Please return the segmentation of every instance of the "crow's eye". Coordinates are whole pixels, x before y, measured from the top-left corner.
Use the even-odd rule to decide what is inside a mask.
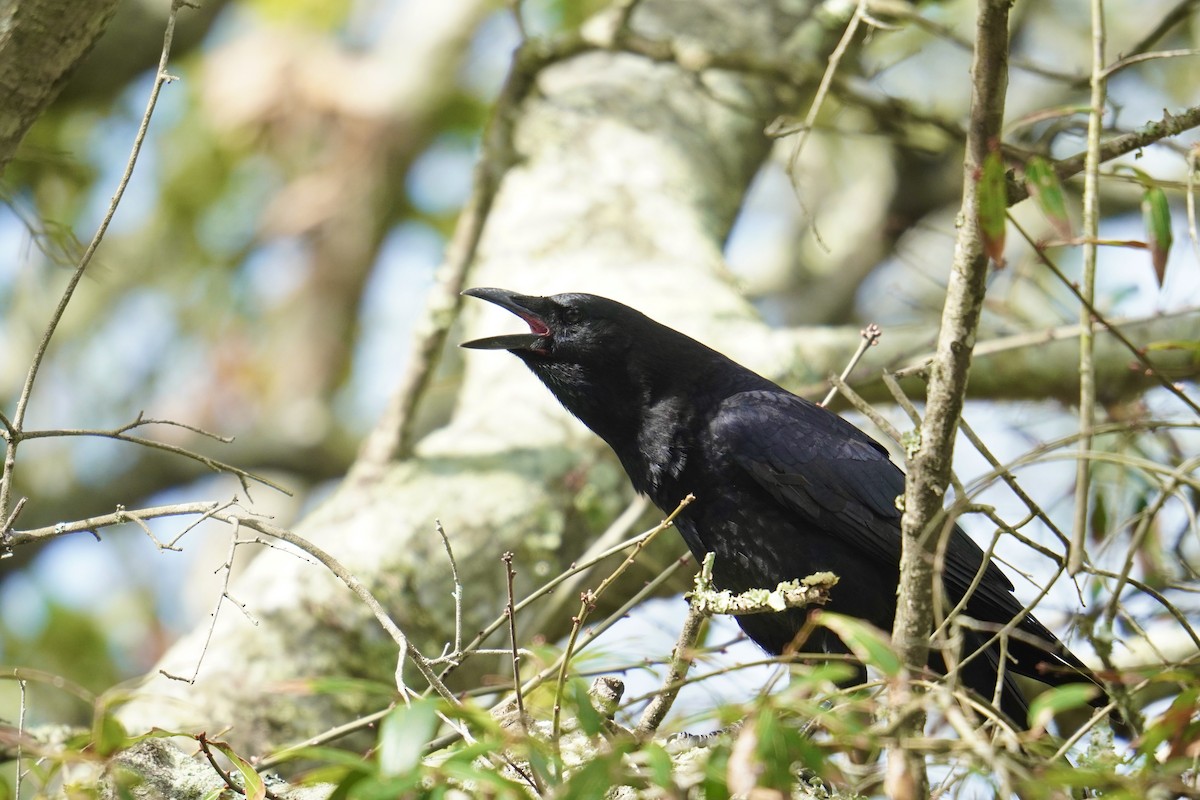
[[[569,307],[563,311],[563,320],[568,324],[576,324],[580,322],[582,318],[582,313],[579,308]]]

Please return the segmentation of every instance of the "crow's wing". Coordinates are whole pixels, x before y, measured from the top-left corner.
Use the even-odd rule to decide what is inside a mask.
[[[904,475],[878,443],[836,415],[788,393],[765,390],[739,393],[723,401],[709,427],[714,446],[797,516],[803,528],[848,542],[866,557],[896,567],[901,553],[900,515],[895,501],[904,493]],[[986,562],[983,550],[956,526],[946,550],[943,579],[955,603],[968,591],[982,566],[983,575],[971,598],[972,616],[1009,620],[1021,613],[1022,606],[1011,593],[1013,585],[994,563]]]

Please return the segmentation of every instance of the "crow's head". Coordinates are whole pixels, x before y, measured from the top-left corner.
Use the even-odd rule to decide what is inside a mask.
[[[657,322],[631,308],[601,296],[572,293],[544,297],[523,295],[497,288],[473,288],[462,293],[497,304],[523,319],[529,332],[491,337],[462,343],[466,348],[507,350],[520,358],[570,412],[608,443],[617,454],[639,492],[673,497],[668,506],[679,502],[665,481],[677,478],[686,461],[677,447],[678,433],[709,412],[732,392],[776,386],[691,338]]]
[[[662,358],[673,341],[685,348],[702,346],[653,321],[633,309],[603,297],[578,293],[560,294],[547,297],[530,296],[495,288],[475,288],[464,291],[464,295],[487,300],[519,316],[529,327],[529,332],[491,337],[462,343],[465,348],[507,350],[521,359],[567,409],[610,444],[624,460],[630,454],[650,397],[660,393],[654,384],[671,378],[671,370],[663,367]]]
[[[496,288],[475,288],[464,291],[464,295],[487,300],[517,315],[529,326],[529,332],[484,338],[462,343],[462,347],[474,349],[506,349],[522,359],[537,373],[554,365],[587,368],[607,367],[629,350],[638,338],[636,329],[650,321],[637,311],[614,301],[594,295],[574,293],[545,297],[524,295]]]

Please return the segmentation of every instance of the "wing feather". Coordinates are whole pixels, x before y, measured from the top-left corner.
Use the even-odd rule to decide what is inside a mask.
[[[735,395],[723,402],[709,429],[716,445],[738,466],[805,523],[805,528],[849,542],[865,556],[893,566],[899,563],[901,546],[899,498],[904,493],[904,476],[881,445],[838,416],[791,394],[753,390]],[[1011,592],[1014,586],[999,568],[985,558],[984,551],[957,526],[946,551],[943,578],[955,602],[965,594],[981,568],[985,571],[971,602],[988,605],[995,616],[1013,617],[1023,609]],[[976,615],[985,610],[976,606]]]

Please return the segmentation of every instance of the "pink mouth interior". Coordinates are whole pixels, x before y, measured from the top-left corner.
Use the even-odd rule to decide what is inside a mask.
[[[520,316],[529,326],[530,332],[536,335],[541,336],[549,335],[550,331],[547,325],[537,318],[530,315],[521,314]]]

